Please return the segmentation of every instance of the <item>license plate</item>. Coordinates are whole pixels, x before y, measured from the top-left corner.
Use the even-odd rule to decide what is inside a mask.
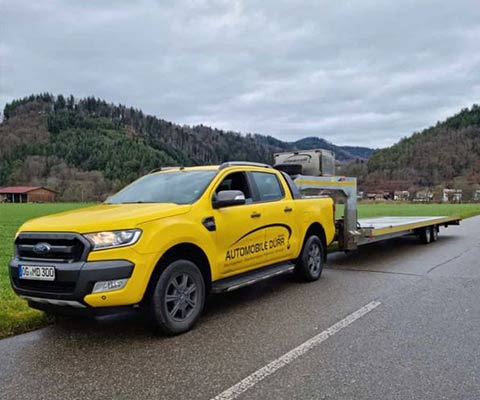
[[[19,279],[31,280],[54,281],[55,279],[55,268],[52,266],[23,265],[22,265],[20,265],[18,270],[19,270]]]

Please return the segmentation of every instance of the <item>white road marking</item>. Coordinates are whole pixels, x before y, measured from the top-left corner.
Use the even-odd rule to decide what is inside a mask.
[[[215,397],[211,400],[233,400],[246,391],[251,388],[264,379],[309,351],[330,337],[347,327],[355,321],[368,313],[380,305],[381,303],[376,301],[372,301],[320,333],[278,358],[267,365],[248,376],[244,379]]]

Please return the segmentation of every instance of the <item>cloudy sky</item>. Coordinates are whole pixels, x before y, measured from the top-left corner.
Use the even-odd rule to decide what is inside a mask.
[[[203,124],[235,131],[264,133],[286,140],[293,140],[307,136],[320,136],[334,143],[378,147],[387,146],[417,130],[430,125],[480,100],[480,3],[476,0],[401,0],[324,1],[240,0],[185,1],[179,0],[41,0],[0,0],[0,107],[10,100],[39,92],[70,94],[77,96],[93,95],[109,101],[143,109],[147,113],[182,124]]]

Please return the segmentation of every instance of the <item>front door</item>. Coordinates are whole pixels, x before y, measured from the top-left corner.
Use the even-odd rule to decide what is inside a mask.
[[[241,190],[245,195],[247,204],[231,206],[213,210],[213,215],[216,227],[217,265],[222,266],[221,270],[224,277],[249,270],[265,262],[265,228],[265,214],[262,205],[253,202],[252,190],[245,172],[233,172],[225,177],[216,189],[215,193],[224,190]]]

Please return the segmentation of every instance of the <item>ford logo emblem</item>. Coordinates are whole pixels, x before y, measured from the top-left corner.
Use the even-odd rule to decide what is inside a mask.
[[[46,254],[50,252],[51,248],[50,244],[43,242],[39,242],[41,243],[38,243],[34,246],[33,251],[37,254]]]

